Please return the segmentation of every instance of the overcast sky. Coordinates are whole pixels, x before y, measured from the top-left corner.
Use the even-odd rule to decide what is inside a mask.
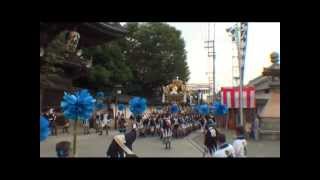
[[[269,54],[274,51],[280,53],[280,23],[249,23],[248,28],[248,36],[246,57],[245,66],[244,81],[245,85],[249,81],[260,75],[261,75],[263,68],[271,65]],[[212,71],[212,63],[207,55],[208,50],[204,48],[206,46],[204,42],[208,39],[208,23],[167,23],[179,29],[182,33],[182,37],[185,41],[187,54],[187,60],[189,67],[191,73],[189,83],[208,83],[208,76],[205,72]],[[230,37],[226,32],[226,28],[230,27],[235,23],[215,23],[216,69],[216,91],[218,91],[221,86],[232,86],[232,45]],[[213,35],[213,23],[210,23],[210,38],[212,41]]]
[[[204,48],[207,45],[203,42],[208,39],[208,24],[210,24],[210,40],[213,40],[213,24],[215,24],[215,36],[216,58],[216,91],[219,91],[220,87],[225,86],[232,86],[232,43],[230,37],[225,30],[236,23],[178,23],[170,22],[169,24],[182,32],[182,37],[185,41],[187,56],[187,61],[191,73],[189,83],[209,83],[209,78],[206,72],[212,72],[212,56],[209,60],[208,54],[208,50]],[[248,28],[248,36],[244,77],[244,83],[246,84],[251,80],[261,75],[263,68],[271,65],[269,56],[274,50],[280,54],[280,23],[249,23]]]

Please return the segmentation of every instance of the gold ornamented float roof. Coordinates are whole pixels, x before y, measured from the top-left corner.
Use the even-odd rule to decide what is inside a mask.
[[[177,78],[176,80],[172,80],[172,83],[168,84],[168,85],[163,87],[163,90],[165,97],[167,103],[171,103],[174,102],[179,103],[183,103],[184,101],[185,96],[188,94],[188,90],[184,82],[180,80]]]

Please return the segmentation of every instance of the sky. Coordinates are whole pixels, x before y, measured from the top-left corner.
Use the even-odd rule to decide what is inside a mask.
[[[213,24],[215,24],[215,31],[216,71],[216,91],[219,91],[221,86],[232,86],[232,45],[231,38],[225,30],[235,24],[233,23],[176,23],[170,22],[169,24],[182,32],[182,37],[185,42],[187,54],[187,62],[191,73],[189,83],[209,83],[209,78],[206,72],[212,72],[212,56],[209,60],[208,54],[208,50],[204,48],[206,45],[204,41],[208,40],[208,24],[210,24],[210,40],[213,40]],[[244,77],[244,84],[247,84],[251,80],[261,75],[263,68],[271,65],[270,55],[274,50],[280,54],[280,23],[248,23],[248,35]]]

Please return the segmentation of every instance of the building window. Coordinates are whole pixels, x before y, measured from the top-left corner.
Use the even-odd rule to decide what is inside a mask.
[[[270,93],[269,92],[269,89],[268,89],[263,92],[266,94]]]

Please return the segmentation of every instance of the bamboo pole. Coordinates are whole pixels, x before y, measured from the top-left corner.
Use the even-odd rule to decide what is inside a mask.
[[[229,115],[229,111],[225,117],[226,118],[225,122],[225,124],[226,122],[225,127],[226,132],[228,129],[228,125]]]
[[[74,127],[73,138],[73,157],[76,157],[76,150],[77,136],[77,127],[78,117],[74,123]]]

